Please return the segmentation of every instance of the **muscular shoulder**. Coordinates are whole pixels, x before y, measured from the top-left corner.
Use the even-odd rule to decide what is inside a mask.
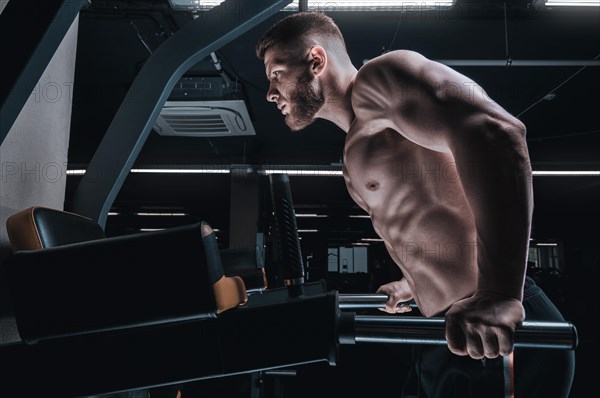
[[[423,77],[423,73],[430,61],[420,54],[412,51],[404,50],[399,50],[390,52],[375,58],[363,65],[358,72],[356,77],[354,89],[354,94],[360,94],[371,87],[375,87],[378,89],[383,89],[387,92],[396,88],[403,82],[408,82],[417,80]]]
[[[456,90],[448,90],[449,86],[456,86],[459,92],[470,84],[471,80],[442,64],[431,60],[416,52],[405,50],[398,50],[384,54],[369,61],[357,73],[353,91],[353,99],[357,104],[361,104],[365,101],[376,101],[382,104],[396,104],[400,101],[421,100],[427,98],[431,99],[450,93],[457,93]]]
[[[370,60],[362,66],[357,75],[357,81],[365,81],[379,77],[385,76],[389,73],[398,74],[401,76],[408,76],[417,73],[430,61],[422,55],[416,52],[407,50],[398,50],[389,52]]]
[[[437,64],[418,53],[406,50],[400,50],[387,53],[371,60],[360,68],[356,76],[352,96],[352,103],[357,115],[362,111],[371,111],[396,109],[399,104],[420,97],[426,92],[433,93],[441,76],[437,76],[431,64]]]
[[[423,97],[424,84],[422,75],[427,68],[427,64],[431,61],[416,52],[405,50],[399,50],[387,53],[371,60],[362,66],[356,75],[351,98],[352,105],[355,115],[353,130],[358,130],[363,133],[390,128],[401,131],[399,127],[397,117],[408,109],[416,107],[415,101]]]

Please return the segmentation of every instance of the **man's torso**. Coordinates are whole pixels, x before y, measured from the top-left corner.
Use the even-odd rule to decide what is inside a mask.
[[[426,315],[432,315],[446,309],[452,303],[473,293],[476,287],[477,270],[476,261],[476,233],[474,221],[451,154],[431,150],[412,142],[404,137],[395,121],[401,116],[390,114],[396,110],[385,106],[380,109],[376,106],[362,107],[354,106],[356,118],[347,135],[344,151],[344,175],[349,193],[353,198],[371,217],[375,230],[384,241],[392,257],[400,267],[422,312]],[[373,101],[381,101],[381,97],[393,98],[393,94],[378,93],[382,96]]]

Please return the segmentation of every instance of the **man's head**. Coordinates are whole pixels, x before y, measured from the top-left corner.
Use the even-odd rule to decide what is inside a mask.
[[[319,13],[297,13],[285,18],[277,23],[268,30],[257,44],[256,51],[257,56],[264,60],[267,76],[270,82],[270,87],[266,97],[268,101],[275,102],[285,116],[286,124],[294,131],[302,129],[311,124],[326,100],[323,85],[319,78],[323,76],[329,61],[340,56],[347,56],[345,44],[341,32],[331,18]]]

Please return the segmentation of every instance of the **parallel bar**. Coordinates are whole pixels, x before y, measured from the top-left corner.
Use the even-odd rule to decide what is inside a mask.
[[[355,342],[377,343],[419,344],[434,345],[442,345],[447,343],[444,335],[445,323],[444,318],[399,317],[389,316],[354,316]],[[578,346],[576,326],[568,322],[542,322],[526,321],[515,331],[514,340],[516,348],[538,348],[573,350]]]
[[[105,225],[108,212],[148,136],[165,102],[179,78],[192,66],[259,24],[289,4],[292,0],[262,0],[242,1],[228,0],[220,5],[202,14],[195,20],[186,25],[154,52],[146,62],[134,81],[90,163],[75,192],[72,211],[97,221],[101,226]]]
[[[382,294],[339,294],[339,308],[343,310],[366,309],[373,309],[384,308],[389,296]],[[401,303],[398,305],[407,305],[413,308],[417,308],[416,303]]]
[[[70,27],[73,23],[81,8],[88,0],[12,0],[6,6],[0,16],[0,53],[3,57],[2,70],[0,74],[0,145],[3,142],[15,121]]]

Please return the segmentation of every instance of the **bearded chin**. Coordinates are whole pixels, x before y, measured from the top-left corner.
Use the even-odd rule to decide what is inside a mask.
[[[322,91],[317,85],[313,84],[314,79],[307,70],[307,73],[303,75],[298,79],[293,111],[286,116],[285,122],[292,131],[298,131],[305,128],[314,122],[315,116],[324,104],[325,100]]]

